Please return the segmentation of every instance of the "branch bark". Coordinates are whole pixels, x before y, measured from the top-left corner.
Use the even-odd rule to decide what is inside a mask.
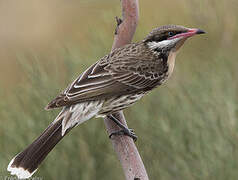
[[[146,171],[144,165],[132,138],[125,136],[112,136],[111,141],[114,149],[121,163],[124,173],[126,180],[147,180],[149,179]],[[131,42],[137,26],[139,13],[138,0],[121,0],[122,11],[122,15],[123,19],[122,20],[116,17],[117,22],[117,26],[115,32],[114,42],[113,43],[112,50],[127,44]],[[118,126],[108,118],[105,118],[104,121],[108,134],[120,130]],[[123,113],[122,111],[114,114],[112,115],[123,123],[123,124],[127,126],[127,124]]]

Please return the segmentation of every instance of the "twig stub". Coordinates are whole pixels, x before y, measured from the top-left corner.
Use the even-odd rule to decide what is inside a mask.
[[[113,34],[117,35],[118,34],[118,30],[121,23],[122,25],[123,20],[120,18],[116,16],[115,18],[116,20],[117,25],[115,29],[115,33]]]

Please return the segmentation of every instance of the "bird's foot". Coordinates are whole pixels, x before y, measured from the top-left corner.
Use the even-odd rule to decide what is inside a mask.
[[[137,139],[138,138],[135,133],[133,129],[121,129],[121,130],[113,132],[109,135],[109,139],[110,138],[114,135],[125,135],[131,137],[134,141],[135,143]]]

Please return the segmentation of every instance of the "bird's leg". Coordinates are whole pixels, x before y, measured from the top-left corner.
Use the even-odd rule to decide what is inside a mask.
[[[121,130],[113,132],[109,135],[109,139],[110,138],[114,135],[126,135],[130,137],[135,141],[137,140],[137,138],[136,134],[135,134],[133,129],[130,129],[128,128],[124,125],[116,118],[112,115],[108,115],[107,117],[113,121],[121,128],[122,128]]]

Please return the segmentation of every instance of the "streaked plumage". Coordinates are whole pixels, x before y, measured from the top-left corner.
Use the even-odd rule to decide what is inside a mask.
[[[104,57],[98,61],[89,68],[77,79],[61,94],[57,97],[51,102],[49,104],[45,109],[58,108],[56,107],[66,106],[80,102],[86,102],[84,101],[103,99],[110,98],[116,95],[126,95],[150,90],[161,82],[165,77],[168,69],[167,60],[160,57],[158,55],[151,52],[152,50],[143,43],[142,42],[134,44],[130,44],[121,48],[116,49],[110,54]]]
[[[50,109],[64,107],[56,118],[42,134],[39,138],[34,141],[31,145],[13,159],[9,164],[8,169],[12,174],[16,174],[20,178],[28,178],[34,173],[40,163],[53,148],[65,135],[72,128],[93,117],[102,117],[123,109],[132,105],[148,92],[165,82],[169,78],[173,71],[175,60],[177,50],[180,48],[187,38],[196,34],[205,33],[198,29],[191,29],[180,26],[171,25],[154,29],[145,39],[140,42],[126,45],[113,51],[99,60],[80,75],[70,86],[47,105],[46,109]]]

